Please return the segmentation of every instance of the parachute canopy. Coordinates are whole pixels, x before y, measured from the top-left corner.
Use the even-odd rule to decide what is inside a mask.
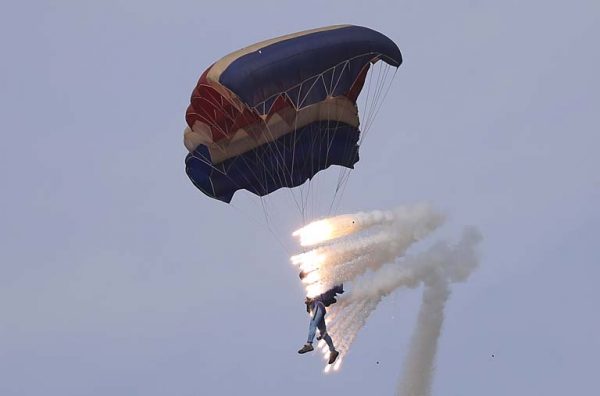
[[[210,66],[201,76],[192,94],[191,103],[186,112],[187,127],[184,133],[184,143],[189,152],[186,158],[186,172],[195,186],[207,195],[225,202],[230,202],[235,192],[242,188],[262,197],[282,187],[297,187],[320,171],[334,165],[352,168],[358,160],[359,118],[356,102],[371,64],[381,60],[397,68],[402,62],[401,54],[395,43],[382,34],[365,27],[346,25],[337,25],[292,34],[264,41],[231,53]]]

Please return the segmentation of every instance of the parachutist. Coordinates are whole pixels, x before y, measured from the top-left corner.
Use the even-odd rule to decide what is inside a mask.
[[[326,307],[336,302],[335,294],[341,294],[344,292],[343,285],[339,285],[314,298],[306,297],[305,301],[307,312],[311,313],[311,320],[309,326],[308,338],[306,343],[298,352],[300,355],[314,350],[313,342],[318,327],[321,336],[317,339],[323,339],[327,344],[329,348],[330,354],[328,363],[333,365],[340,353],[335,348],[333,341],[327,331],[325,321]]]

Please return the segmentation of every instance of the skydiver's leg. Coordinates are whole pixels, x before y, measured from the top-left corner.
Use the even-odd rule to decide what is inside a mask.
[[[327,332],[326,325],[324,318],[317,324],[317,326],[319,330],[321,338],[326,342],[328,346],[330,351],[334,351],[335,349],[332,338],[330,336]]]
[[[333,341],[330,335],[326,332],[324,334],[322,333],[321,332],[322,338],[326,342],[328,346],[330,351],[334,351],[335,349],[335,345],[334,347]]]
[[[334,347],[333,341],[327,332],[324,317],[322,317],[322,320],[317,324],[321,335],[321,338],[325,340],[329,348],[330,353],[329,357],[328,364],[333,364],[336,360],[340,353]]]
[[[314,339],[316,331],[318,325],[323,319],[324,313],[321,307],[317,306],[309,325],[309,329],[307,343],[297,352],[301,354],[314,350],[312,343]]]
[[[324,323],[323,317],[324,313],[321,307],[317,306],[309,325],[309,330],[307,342],[308,344],[312,344],[313,341],[316,333],[316,330],[318,326],[321,321]]]

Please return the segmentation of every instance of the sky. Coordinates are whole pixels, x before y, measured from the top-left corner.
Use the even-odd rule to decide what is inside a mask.
[[[447,308],[432,391],[433,395],[553,395],[598,393],[597,358],[600,354],[599,279],[600,177],[600,80],[596,72],[600,69],[600,4],[596,1],[353,1],[252,1],[37,1],[4,3],[0,7],[0,114],[3,120],[0,167],[0,394],[4,396],[67,395],[217,395],[394,394],[420,302],[419,290],[400,290],[382,302],[358,337],[339,374],[324,376],[320,359],[296,354],[308,331],[302,288],[279,239],[293,246],[289,234],[301,223],[296,211],[283,209],[271,229],[247,192],[235,196],[233,207],[210,199],[194,188],[185,175],[182,136],[190,93],[202,71],[221,56],[259,40],[338,22],[369,26],[396,41],[405,57],[367,139],[338,209],[339,214],[427,201],[448,216],[448,223],[435,238],[453,237],[466,224],[482,230],[481,266],[467,283],[454,285]],[[280,193],[273,202],[286,202]]]

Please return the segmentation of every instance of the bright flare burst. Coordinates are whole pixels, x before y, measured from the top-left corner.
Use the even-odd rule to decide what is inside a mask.
[[[338,371],[340,368],[342,363],[342,359],[343,358],[339,357],[334,364],[327,364],[324,368],[323,372],[326,374],[330,373],[332,371]]]
[[[307,273],[318,269],[321,264],[325,261],[326,257],[325,255],[316,253],[314,250],[308,252],[297,255],[291,257],[292,264],[299,266],[300,270]]]
[[[320,278],[320,274],[318,270],[316,270],[307,274],[302,281],[303,283],[308,285],[311,284],[319,282]]]
[[[313,222],[302,228],[295,231],[292,235],[296,237],[299,237],[301,246],[312,246],[326,242],[352,234],[359,229],[359,223],[356,217],[348,215],[342,215]]]
[[[301,246],[309,246],[321,243],[332,239],[333,231],[333,226],[328,219],[313,222],[306,226],[300,229],[295,231],[292,235],[300,238],[300,242]]]
[[[306,296],[310,298],[312,298],[317,296],[325,292],[324,287],[321,283],[314,283],[307,286],[306,287]]]
[[[340,356],[335,363],[333,369],[334,371],[338,371],[341,366],[342,362],[342,358]]]

